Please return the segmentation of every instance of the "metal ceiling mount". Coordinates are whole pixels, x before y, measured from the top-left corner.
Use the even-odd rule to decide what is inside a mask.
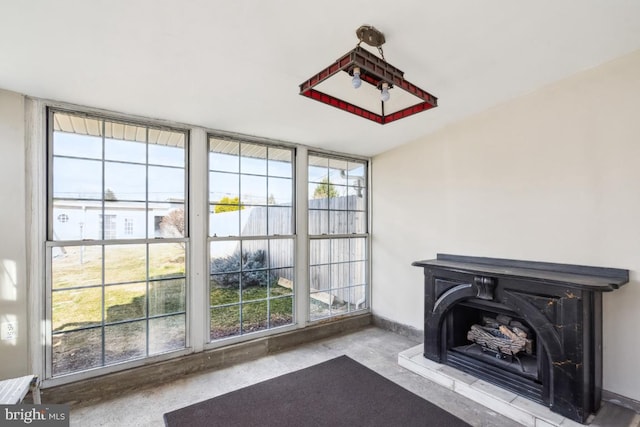
[[[360,42],[364,42],[374,47],[378,47],[382,46],[385,42],[385,38],[382,32],[381,32],[372,26],[368,25],[363,25],[356,30],[356,34]]]

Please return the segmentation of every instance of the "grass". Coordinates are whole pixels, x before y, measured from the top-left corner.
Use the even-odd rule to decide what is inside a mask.
[[[101,324],[103,318],[102,305],[102,246],[66,247],[61,255],[53,259],[52,325],[54,332]],[[112,322],[144,317],[146,308],[145,297],[146,293],[147,265],[146,245],[117,245],[105,247],[105,305],[104,314],[106,322]],[[149,278],[183,277],[185,273],[184,249],[177,243],[165,244],[149,244]],[[184,310],[184,279],[169,279],[150,283],[150,315],[159,314]],[[134,282],[118,285],[109,283]],[[93,286],[86,288],[78,288],[81,286]]]
[[[68,331],[101,324],[103,319],[102,302],[102,246],[86,246],[82,247],[66,247],[64,256],[59,256],[53,259],[52,327],[55,332]],[[275,284],[271,287],[254,286],[242,289],[242,326],[240,322],[240,294],[238,289],[211,287],[210,302],[212,307],[229,304],[237,305],[212,309],[211,327],[214,334],[225,336],[292,322],[292,305],[291,290]],[[146,245],[119,245],[105,247],[105,261],[106,268],[104,274],[106,283],[134,282],[130,283],[104,286],[104,318],[107,323],[143,318],[146,314]],[[185,276],[184,249],[177,244],[151,244],[149,248],[149,277],[164,277],[168,279],[150,283],[149,300],[150,315],[184,311],[185,297],[184,280],[169,278]],[[270,298],[268,311],[266,298]]]
[[[241,306],[239,302],[239,290],[229,288],[215,288],[211,290],[210,301],[212,306],[211,313],[211,338],[214,339],[246,333],[291,323],[293,319],[293,300],[291,290],[277,286],[269,289],[265,287],[255,286],[243,290],[243,301]],[[219,307],[224,304],[233,304],[226,306]],[[270,295],[272,299],[266,300]]]

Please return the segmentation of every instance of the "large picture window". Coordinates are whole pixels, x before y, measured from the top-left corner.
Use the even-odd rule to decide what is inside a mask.
[[[48,114],[49,142],[47,248],[47,316],[51,323],[48,332],[47,377],[54,377],[143,358],[184,348],[186,344],[186,298],[187,232],[186,167],[187,133],[181,130],[161,128],[54,110]]]
[[[310,246],[309,244],[310,319],[314,320],[341,315],[368,308],[368,279],[367,186],[367,163],[362,161],[318,154],[310,154],[308,162],[308,214]]]
[[[222,139],[209,136],[209,176],[210,334],[211,341],[292,324],[294,320],[294,186],[293,149]]]

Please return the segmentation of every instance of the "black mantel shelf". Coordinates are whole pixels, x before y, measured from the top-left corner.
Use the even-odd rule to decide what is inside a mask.
[[[465,272],[483,273],[498,277],[511,277],[528,278],[540,280],[550,284],[555,283],[566,287],[601,292],[613,291],[629,281],[628,270],[598,267],[505,259],[476,257],[442,254],[438,254],[437,259],[412,262],[412,266],[423,267],[438,267],[456,271]]]
[[[547,405],[552,411],[581,423],[600,408],[602,383],[602,363],[603,321],[602,294],[617,289],[629,281],[629,271],[622,269],[528,261],[439,254],[435,260],[415,261],[411,265],[423,268],[425,297],[424,324],[424,356],[436,362],[452,366],[538,402]],[[523,366],[497,366],[493,357],[467,352],[470,347],[467,331],[486,316],[496,316],[501,314],[514,319],[531,331],[532,343],[536,350],[526,355],[535,368],[531,377],[526,376]]]

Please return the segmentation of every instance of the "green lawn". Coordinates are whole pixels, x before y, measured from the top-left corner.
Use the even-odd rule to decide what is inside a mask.
[[[105,265],[113,268],[105,268],[104,275],[106,286],[102,287],[102,246],[66,247],[63,255],[53,259],[52,327],[54,331],[67,331],[102,323],[103,315],[102,301],[104,296],[104,317],[107,323],[142,318],[146,316],[147,266],[146,249],[144,245],[106,246]],[[292,323],[292,290],[274,284],[270,290],[261,286],[248,287],[242,291],[242,313],[240,313],[240,295],[238,289],[211,287],[210,302],[212,307],[229,304],[231,306],[212,309],[211,327],[213,332],[226,336],[283,324]],[[185,296],[184,279],[170,279],[185,275],[184,250],[179,244],[153,244],[149,250],[149,277],[168,279],[149,283],[149,316],[185,310]],[[270,298],[268,308],[266,298]]]

